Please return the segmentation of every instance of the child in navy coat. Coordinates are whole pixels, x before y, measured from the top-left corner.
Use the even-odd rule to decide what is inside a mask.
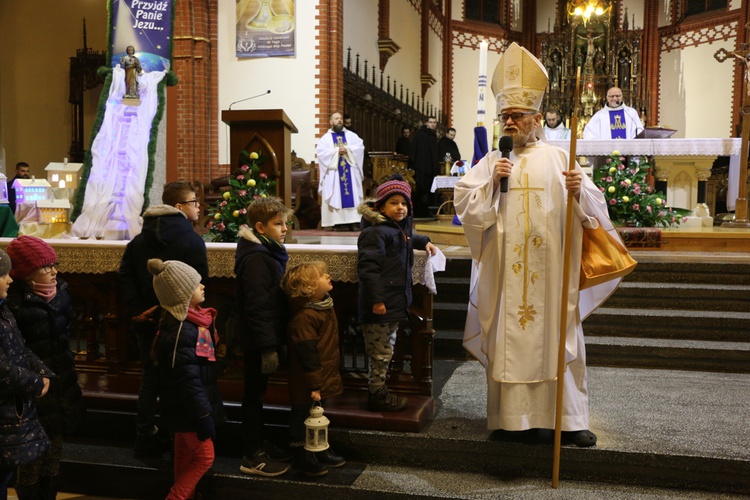
[[[148,262],[148,271],[154,275],[153,286],[161,307],[164,311],[153,347],[155,362],[159,370],[160,389],[159,393],[162,416],[174,434],[174,469],[175,481],[166,499],[172,500],[193,498],[196,484],[214,462],[214,451],[215,425],[226,421],[221,397],[217,389],[214,322],[216,311],[211,308],[203,308],[199,306],[205,299],[201,276],[195,269],[180,261],[163,261],[151,258]]]
[[[55,376],[25,344],[15,321],[6,304],[8,290],[13,280],[10,276],[11,260],[6,251],[0,250],[0,500],[7,500],[7,487],[18,465],[32,462],[39,459],[49,448],[49,441],[38,419],[35,400],[45,395],[49,389],[50,379]]]
[[[398,174],[378,187],[376,201],[369,200],[360,206],[363,229],[358,238],[358,270],[359,292],[358,298],[359,322],[364,336],[366,350],[369,357],[369,410],[374,411],[401,411],[408,405],[408,399],[389,392],[385,384],[388,366],[393,355],[393,350],[400,321],[406,319],[412,300],[412,269],[415,247],[435,256],[436,250],[428,236],[412,235],[412,218],[411,187]]]

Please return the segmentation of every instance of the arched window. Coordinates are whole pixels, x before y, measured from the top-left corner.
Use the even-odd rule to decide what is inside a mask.
[[[728,0],[687,0],[685,15],[688,16],[716,10],[726,10],[728,5]]]
[[[466,20],[470,20],[495,23],[499,22],[500,2],[499,0],[465,0],[465,16]]]

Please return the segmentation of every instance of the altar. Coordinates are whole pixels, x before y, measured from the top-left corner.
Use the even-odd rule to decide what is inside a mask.
[[[357,245],[290,245],[285,246],[290,256],[288,266],[313,261],[325,261],[334,284],[332,295],[339,324],[340,346],[345,394],[329,401],[325,411],[338,426],[416,432],[423,428],[433,415],[432,380],[433,343],[432,310],[435,282],[427,254],[423,251],[415,251],[413,270],[413,302],[410,320],[402,324],[399,330],[388,382],[390,389],[410,397],[409,407],[392,420],[367,410],[367,363],[363,338],[357,327]],[[140,380],[140,369],[134,335],[129,332],[130,322],[117,283],[117,273],[127,242],[106,240],[47,240],[58,254],[60,275],[69,285],[76,317],[70,337],[80,381],[84,389],[88,405],[111,409],[113,404],[129,408],[135,404]],[[233,270],[236,245],[232,243],[207,243],[209,279],[206,285],[206,306],[217,308],[216,323],[221,339],[217,349],[217,361],[220,372],[219,387],[228,409],[238,408],[242,397],[242,353],[234,325],[239,321],[253,321],[234,312],[235,287]],[[285,374],[281,371],[272,377],[268,395],[264,402],[283,419],[288,404]],[[0,248],[6,248],[11,238],[0,238]]]
[[[654,173],[657,180],[657,189],[665,192],[669,206],[693,209],[693,215],[702,218],[704,227],[712,224],[711,214],[706,202],[707,181],[711,174],[711,168],[717,156],[728,156],[738,160],[740,152],[741,138],[654,139],[645,138],[626,140],[577,140],[576,145],[577,156],[610,156],[615,151],[624,156],[654,156]],[[730,171],[727,201],[732,206],[737,196],[739,168]],[[568,140],[562,141],[547,141],[551,144],[568,150],[570,145]]]

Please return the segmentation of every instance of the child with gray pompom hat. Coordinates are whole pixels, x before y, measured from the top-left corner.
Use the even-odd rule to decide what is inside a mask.
[[[215,309],[199,307],[205,299],[204,288],[200,274],[190,266],[180,261],[163,261],[151,258],[148,262],[148,270],[154,276],[153,281],[154,290],[164,311],[153,347],[154,360],[160,372],[160,392],[161,414],[174,434],[174,468],[175,482],[167,496],[167,500],[193,498],[196,484],[212,465],[214,458],[215,425],[226,421],[221,397],[216,387],[215,356]]]

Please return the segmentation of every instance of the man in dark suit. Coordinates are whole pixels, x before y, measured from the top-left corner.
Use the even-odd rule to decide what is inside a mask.
[[[408,156],[411,154],[412,148],[411,132],[411,128],[407,126],[403,126],[401,130],[402,135],[398,139],[395,148],[395,152],[398,154]]]
[[[409,163],[415,174],[415,180],[416,184],[415,195],[412,199],[414,207],[415,217],[429,217],[429,208],[432,195],[430,191],[434,177],[439,173],[439,166],[438,143],[436,132],[437,121],[434,116],[430,116],[422,127],[415,134]]]
[[[10,182],[8,186],[8,192],[9,206],[12,212],[15,213],[16,203],[16,194],[15,189],[16,188],[12,187],[15,180],[20,179],[29,179],[30,177],[29,173],[30,169],[29,164],[25,162],[18,162],[15,167],[16,174]]]
[[[444,136],[438,141],[439,155],[439,160],[442,162],[447,161],[454,162],[461,159],[458,147],[454,139],[456,135],[456,130],[453,128],[449,128]],[[450,158],[446,157],[450,154]]]

